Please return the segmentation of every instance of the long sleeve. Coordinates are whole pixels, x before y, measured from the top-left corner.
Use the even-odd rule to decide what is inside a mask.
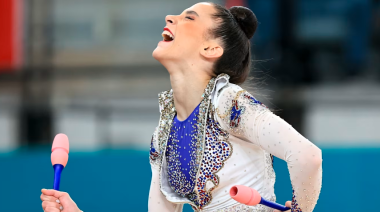
[[[246,91],[228,87],[222,93],[218,101],[217,114],[223,128],[228,129],[229,133],[235,136],[259,146],[266,151],[279,158],[287,162],[293,190],[292,207],[292,211],[312,212],[320,195],[322,179],[322,161],[321,150],[315,145],[299,133],[289,124],[280,117],[271,112],[266,106],[257,100]]]
[[[150,150],[150,157],[149,159],[151,167],[152,174],[148,203],[148,211],[151,212],[182,212],[183,205],[181,204],[176,204],[169,202],[160,190],[160,184],[159,171],[160,159],[156,142],[155,138],[156,134],[154,133],[152,138]]]

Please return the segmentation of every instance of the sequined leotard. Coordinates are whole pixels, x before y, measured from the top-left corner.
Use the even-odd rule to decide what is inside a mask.
[[[171,188],[178,194],[184,197],[192,192],[194,188],[195,182],[195,173],[197,169],[194,162],[196,155],[193,154],[196,147],[194,146],[196,138],[197,127],[193,123],[197,122],[197,115],[199,112],[199,104],[190,115],[188,118],[183,121],[179,121],[176,114],[169,137],[166,153],[166,158],[168,165],[168,181]]]
[[[154,132],[151,140],[150,159],[152,174],[148,208],[149,212],[181,212],[184,204],[190,204],[195,211],[210,212],[230,212],[234,211],[255,212],[273,212],[273,209],[262,205],[248,206],[237,202],[230,197],[229,190],[233,185],[243,185],[253,188],[258,191],[263,198],[272,201],[276,201],[274,186],[276,177],[272,164],[272,155],[287,162],[293,190],[291,212],[312,212],[318,200],[322,183],[322,152],[318,147],[298,132],[288,123],[273,112],[252,95],[239,86],[229,82],[229,76],[224,73],[215,78],[211,79],[204,92],[201,102],[187,119],[181,122],[176,117],[176,111],[173,98],[173,90],[166,91],[159,94],[160,118],[158,126]]]

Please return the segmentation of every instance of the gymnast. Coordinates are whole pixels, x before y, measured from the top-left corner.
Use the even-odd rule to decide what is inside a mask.
[[[236,6],[229,9],[214,3],[204,2],[195,4],[178,15],[168,15],[165,19],[166,25],[162,34],[163,40],[159,42],[152,55],[157,60],[166,68],[170,76],[171,89],[158,94],[160,118],[151,140],[149,159],[152,173],[148,202],[148,212],[181,212],[184,204],[190,204],[194,211],[221,212],[233,211],[258,212],[271,212],[278,211],[263,205],[247,206],[232,199],[229,194],[230,188],[235,185],[245,185],[258,191],[263,198],[276,202],[276,196],[274,191],[275,175],[273,168],[273,155],[287,162],[292,186],[292,199],[284,204],[293,212],[312,212],[320,195],[322,180],[322,154],[319,148],[294,129],[291,125],[275,114],[265,105],[250,93],[239,86],[247,79],[251,68],[251,40],[259,23],[254,13],[246,7]],[[44,212],[80,212],[79,208],[67,193],[51,190],[42,190],[41,200]],[[143,206],[141,212],[147,209]]]

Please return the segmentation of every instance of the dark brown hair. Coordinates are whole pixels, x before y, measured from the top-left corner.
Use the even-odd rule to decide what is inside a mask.
[[[258,23],[256,16],[250,9],[240,6],[235,6],[228,9],[218,4],[210,2],[215,7],[216,11],[211,17],[217,22],[217,27],[210,29],[210,34],[212,38],[220,38],[222,42],[222,46],[224,51],[222,56],[214,63],[213,72],[216,75],[223,73],[230,75],[230,82],[236,84],[242,84],[247,78],[251,68],[251,47],[250,40],[253,36],[256,30]]]

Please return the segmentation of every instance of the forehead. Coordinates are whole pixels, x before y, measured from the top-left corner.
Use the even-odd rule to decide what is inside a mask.
[[[215,11],[214,6],[211,4],[206,2],[202,2],[200,3],[194,4],[194,5],[184,10],[184,12],[189,11],[189,10],[197,12],[201,18],[203,18],[210,17]]]

